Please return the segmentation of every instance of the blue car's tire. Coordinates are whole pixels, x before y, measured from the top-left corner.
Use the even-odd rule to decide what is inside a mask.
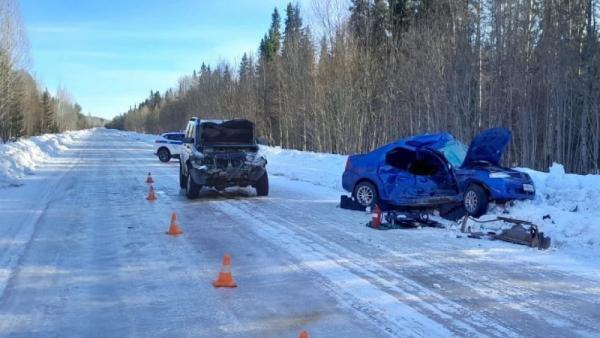
[[[379,197],[378,192],[375,186],[369,182],[365,181],[358,183],[355,187],[353,194],[354,200],[359,204],[364,207],[372,207],[379,202]]]
[[[473,184],[467,188],[464,194],[464,207],[468,214],[474,217],[479,217],[486,213],[488,208],[489,200],[488,195],[484,188],[479,185]]]

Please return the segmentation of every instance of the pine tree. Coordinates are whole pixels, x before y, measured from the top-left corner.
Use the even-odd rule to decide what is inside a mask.
[[[370,17],[369,8],[369,0],[351,0],[350,13],[350,27],[356,39],[360,42],[361,46],[366,47],[369,36],[369,31],[368,33]]]
[[[294,6],[289,2],[286,9],[286,18],[285,22],[284,35],[286,38],[291,35],[299,35],[302,25],[302,21],[300,15],[300,11],[298,5]]]
[[[279,12],[275,7],[272,17],[272,21],[271,26],[269,32],[269,47],[270,57],[274,57],[278,54],[281,44],[280,40],[281,36],[280,29],[280,24],[281,22]]]
[[[286,12],[286,17],[284,31],[284,37],[282,51],[282,55],[284,58],[289,57],[293,59],[295,54],[294,50],[297,50],[302,33],[302,21],[300,15],[300,11],[298,5],[294,6],[290,3],[287,7]]]
[[[21,106],[19,100],[13,100],[9,117],[10,121],[10,128],[9,132],[10,138],[18,139],[23,136],[24,130],[24,118]]]
[[[371,27],[370,32],[372,36],[370,40],[372,48],[379,52],[387,39],[389,33],[388,28],[389,11],[388,6],[386,0],[375,0],[370,11],[371,15],[370,20],[370,25]]]
[[[55,133],[59,131],[56,124],[55,113],[54,100],[51,96],[47,89],[43,92],[41,101],[42,107],[42,114],[41,133]]]
[[[280,27],[280,16],[277,8],[275,8],[272,15],[272,22],[270,28],[268,32],[261,41],[260,50],[261,57],[263,57],[267,62],[271,62],[278,55],[280,48],[281,43],[280,38],[281,38]]]
[[[407,0],[389,0],[389,21],[393,31],[398,38],[399,33],[408,26],[409,16],[409,10],[407,6]]]
[[[281,109],[282,108],[281,95],[280,60],[279,52],[281,43],[280,39],[281,35],[280,30],[280,17],[277,8],[275,8],[272,15],[272,21],[268,32],[261,41],[259,52],[259,57],[257,69],[260,83],[259,88],[259,99],[261,103],[264,121],[268,134],[267,136],[278,143],[282,138],[282,131],[280,127]]]

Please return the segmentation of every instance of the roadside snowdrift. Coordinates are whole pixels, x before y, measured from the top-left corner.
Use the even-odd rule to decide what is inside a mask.
[[[534,181],[537,190],[536,197],[533,201],[515,202],[513,206],[508,208],[511,215],[535,222],[541,226],[541,230],[552,237],[552,247],[573,250],[579,252],[583,249],[590,249],[595,253],[600,253],[600,175],[586,175],[566,174],[562,165],[554,163],[547,173],[524,168],[517,169],[529,174]]]
[[[16,186],[20,185],[20,180],[23,176],[33,174],[34,169],[42,163],[68,149],[68,145],[73,143],[76,138],[81,137],[89,133],[89,131],[74,131],[61,134],[47,134],[0,145],[0,188],[5,188],[11,186]]]
[[[299,181],[342,191],[341,176],[344,170],[347,156],[331,154],[319,153],[285,149],[278,147],[269,147],[261,146],[261,150],[268,163],[267,167],[270,175],[277,176],[283,176],[295,181]]]

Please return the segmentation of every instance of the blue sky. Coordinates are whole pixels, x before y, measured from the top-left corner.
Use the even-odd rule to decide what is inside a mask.
[[[176,84],[178,78],[191,73],[193,69],[198,69],[203,61],[213,65],[222,60],[238,62],[244,52],[256,52],[260,40],[268,28],[272,11],[276,7],[283,13],[288,0],[218,0],[214,1],[192,0],[146,0],[142,1],[124,0],[21,0],[21,11],[30,42],[31,70],[42,85],[54,92],[60,86],[66,88],[83,108],[84,113],[109,118],[125,111],[132,105],[146,98],[151,89],[163,91]],[[300,5],[306,22],[311,10],[310,0],[300,0]]]

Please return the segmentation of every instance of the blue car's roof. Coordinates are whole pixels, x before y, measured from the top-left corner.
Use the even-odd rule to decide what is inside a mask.
[[[410,137],[409,138],[399,139],[386,145],[374,150],[374,152],[383,151],[387,151],[398,147],[402,147],[414,150],[427,146],[434,149],[440,149],[448,142],[455,139],[451,134],[447,133],[437,133],[433,134],[423,134]]]
[[[510,131],[505,128],[491,128],[485,130],[480,133],[472,140],[465,158],[464,163],[480,161],[485,161],[495,165],[499,165],[501,157],[511,137]],[[391,143],[374,150],[373,152],[386,152],[395,148],[400,147],[415,150],[425,147],[436,150],[439,150],[451,141],[456,140],[451,134],[443,132],[444,133],[427,134],[423,134],[397,140]]]

